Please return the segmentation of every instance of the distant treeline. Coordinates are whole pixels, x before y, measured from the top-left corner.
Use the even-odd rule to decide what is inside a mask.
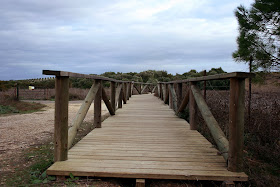
[[[118,72],[117,73],[113,72],[106,72],[100,75],[106,77],[107,77],[119,80],[123,80],[148,83],[166,82],[176,80],[189,79],[187,78],[198,77],[203,76],[203,72],[198,72],[195,70],[191,70],[182,74],[172,75],[166,71],[162,71],[148,70],[139,73],[135,72],[124,73]],[[36,88],[55,88],[55,79],[34,79],[30,80],[22,80],[0,81],[0,92],[16,86],[17,84],[21,88],[28,88],[28,86],[34,86],[36,90]],[[87,89],[91,87],[93,80],[89,79],[81,78],[70,78],[70,87]],[[214,80],[212,81],[207,81],[207,89],[229,89],[229,80]],[[226,73],[222,68],[213,68],[205,73],[208,75],[213,75],[217,74]],[[109,82],[103,82],[104,86],[109,87]],[[200,82],[199,85],[201,88],[204,82]]]

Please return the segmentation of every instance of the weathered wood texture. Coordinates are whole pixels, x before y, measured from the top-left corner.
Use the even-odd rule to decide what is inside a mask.
[[[115,113],[116,109],[116,83],[112,81],[110,84],[110,88],[111,92],[110,91],[111,96],[110,94],[110,100],[112,107]]]
[[[71,126],[68,131],[68,149],[71,147],[76,136],[77,132],[77,131],[82,123],[94,99],[96,94],[100,87],[100,83],[95,83],[97,84],[93,84],[88,93],[79,110],[75,117],[75,118]]]
[[[221,155],[217,155],[217,151],[200,133],[189,129],[189,124],[184,120],[177,117],[173,111],[160,100],[150,94],[133,96],[129,103],[120,110],[117,110],[116,115],[110,117],[102,123],[102,128],[95,129],[74,146],[68,153],[68,161],[57,162],[50,167],[47,171],[47,175],[68,175],[71,173],[75,176],[112,177],[145,179],[168,179],[191,180],[246,181],[248,177],[243,173],[230,172],[227,169],[226,163]]]
[[[174,109],[174,111],[177,111],[178,107],[177,109],[177,96],[174,88],[174,84],[171,83],[170,85],[169,83],[170,95],[172,97],[171,101],[172,99],[172,109]]]
[[[225,135],[208,107],[200,91],[196,86],[192,85],[191,88],[193,94],[198,107],[203,117],[203,118],[207,125],[209,129],[211,134],[215,141],[218,147],[220,152],[223,156],[226,161],[227,161],[228,157],[229,143]]]
[[[190,88],[189,93],[189,121],[191,130],[196,130],[197,128],[197,113],[196,115],[197,111],[197,107],[193,93]],[[195,83],[191,82],[190,86],[191,85],[195,85]]]
[[[230,78],[230,102],[229,123],[229,153],[228,170],[238,172],[242,171],[243,167],[243,153],[244,131],[244,117],[245,101],[244,103],[245,97],[245,79]]]
[[[115,112],[106,94],[106,92],[104,88],[102,88],[102,98],[108,110],[111,115],[115,115]]]
[[[184,110],[187,106],[189,102],[189,93],[190,95],[189,87],[186,91],[186,94],[180,105],[179,109],[178,109],[177,113],[181,112],[185,111]]]
[[[55,84],[55,114],[54,135],[54,161],[62,161],[67,160],[68,144],[68,113],[69,91],[69,77],[56,77]]]
[[[95,82],[100,84],[99,88],[96,94],[95,93],[94,104],[94,123],[93,123],[96,128],[101,128],[101,109],[102,103],[101,105],[102,95],[102,81],[100,80],[95,80]]]

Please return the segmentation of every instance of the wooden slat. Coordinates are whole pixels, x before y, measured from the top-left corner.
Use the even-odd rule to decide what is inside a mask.
[[[243,173],[237,173],[229,172],[222,156],[217,154],[217,151],[210,142],[197,132],[189,129],[189,124],[184,120],[176,117],[174,111],[170,110],[163,102],[150,94],[146,95],[135,95],[126,106],[125,104],[122,110],[118,110],[115,115],[104,121],[101,129],[95,129],[74,146],[68,153],[68,160],[63,162],[57,162],[46,171],[51,175],[68,175],[71,173],[76,176],[114,177],[158,179],[201,180],[217,180],[222,181],[226,180],[239,181],[243,181],[247,180],[247,176]]]

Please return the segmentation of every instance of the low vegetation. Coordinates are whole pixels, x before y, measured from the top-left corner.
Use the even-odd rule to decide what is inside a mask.
[[[5,100],[0,100],[0,115],[14,114],[17,113],[30,113],[38,111],[45,107],[45,105],[38,103],[34,103],[19,101],[13,99],[13,98],[8,97],[7,96]]]

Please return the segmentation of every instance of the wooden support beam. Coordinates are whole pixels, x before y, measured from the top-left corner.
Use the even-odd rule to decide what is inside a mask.
[[[211,134],[215,141],[221,154],[227,162],[228,158],[229,143],[224,133],[220,127],[218,123],[211,112],[198,88],[194,85],[192,85],[191,88],[193,94],[198,107],[203,117],[203,118],[207,125],[211,133]]]
[[[115,101],[118,101],[118,103],[120,99],[119,99],[121,94],[122,86],[122,84],[120,83],[117,88],[116,91],[116,96]],[[118,106],[119,106],[119,105],[118,104]]]
[[[116,82],[112,81],[111,80],[110,87],[111,92],[110,95],[111,93],[110,100],[114,113],[116,110]]]
[[[148,85],[145,85],[141,91],[141,94],[143,94]]]
[[[184,110],[187,106],[189,102],[189,96],[190,92],[189,87],[186,92],[186,94],[183,100],[182,99],[181,105],[180,105],[178,110],[177,113],[181,112],[185,111]]]
[[[189,93],[190,91],[189,96],[189,117],[190,129],[192,130],[196,130],[197,128],[197,107],[193,93],[190,88]],[[191,86],[195,85],[196,83],[194,82],[190,82]]]
[[[157,86],[153,86],[152,93],[155,93],[156,87]]]
[[[69,91],[69,77],[63,77],[57,76],[55,82],[55,114],[54,135],[54,162],[60,161],[64,161],[68,159],[68,145],[67,147],[68,141],[68,113]]]
[[[101,114],[102,108],[101,110],[102,102],[101,104],[102,96],[102,81],[100,80],[95,80],[95,82],[100,84],[99,88],[95,96],[94,101],[94,126],[97,128],[101,128]]]
[[[229,123],[229,149],[228,170],[230,171],[237,172],[241,172],[243,169],[243,154],[244,132],[244,121],[245,99],[245,79],[231,78],[230,81],[230,100]]]
[[[177,107],[179,107],[175,109],[178,111],[178,109],[179,109],[182,102],[182,88],[183,84],[181,83],[177,83],[177,105],[178,103]]]
[[[128,101],[131,96],[131,82],[129,82],[128,85]]]
[[[169,91],[168,84],[164,84],[165,86],[165,94],[164,103],[167,104],[169,103]]]
[[[176,113],[177,109],[177,98],[176,93],[174,88],[174,84],[173,83],[169,84],[170,86],[170,91],[171,95],[170,95],[172,98],[172,107]]]
[[[73,143],[77,133],[77,131],[82,123],[94,99],[97,92],[100,87],[100,83],[94,83],[90,89],[87,95],[74,119],[72,124],[68,131],[68,150],[72,145]]]
[[[137,85],[133,84],[135,85],[133,85],[136,90],[137,90],[138,94],[141,94],[141,89],[140,91],[137,87]]]
[[[135,187],[145,187],[145,179],[136,179],[136,183]]]
[[[102,88],[102,98],[108,110],[111,115],[115,115],[115,113],[114,109],[113,109],[111,104],[107,96],[104,88]]]

